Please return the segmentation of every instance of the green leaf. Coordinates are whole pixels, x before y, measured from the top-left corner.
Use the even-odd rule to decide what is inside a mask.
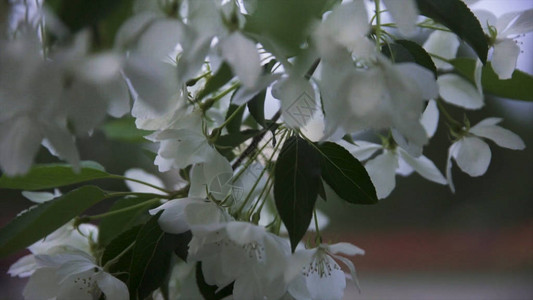
[[[504,98],[529,101],[533,101],[533,76],[519,70],[515,70],[512,75],[512,78],[505,80],[500,80],[492,67],[490,62],[482,67],[482,86],[485,93]],[[474,59],[464,58],[457,58],[450,62],[455,68],[457,72],[475,84],[474,75],[476,63]]]
[[[396,62],[402,62],[406,61],[410,62],[414,62],[427,69],[433,72],[436,79],[437,75],[437,69],[433,61],[430,56],[423,47],[416,43],[412,41],[406,40],[396,40],[394,44],[391,44],[391,48],[396,52],[394,57]],[[388,49],[386,46],[384,49]]]
[[[113,204],[109,210],[111,212],[127,208],[136,205],[140,205],[133,209],[111,215],[111,216],[102,218],[99,224],[99,231],[98,240],[100,245],[106,245],[118,235],[133,226],[142,223],[148,216],[148,210],[158,205],[147,201],[154,197],[148,196],[144,196],[140,197],[119,199]],[[145,203],[145,205],[141,204]]]
[[[217,292],[219,288],[214,285],[210,285],[206,282],[202,271],[201,262],[198,262],[196,265],[195,276],[196,274],[196,280],[198,288],[204,299],[209,300],[220,300],[233,294],[233,287],[234,283],[233,282],[225,287],[221,289]]]
[[[100,164],[90,161],[85,161],[80,163],[80,172],[76,173],[72,168],[72,166],[67,164],[50,164],[36,165],[25,175],[13,177],[8,177],[4,174],[0,179],[0,188],[31,190],[35,190],[46,189],[74,184],[96,179],[109,178],[113,175],[108,174]]]
[[[137,225],[125,231],[109,242],[109,244],[105,246],[101,259],[102,265],[104,265],[113,259],[121,255],[109,268],[109,272],[114,273],[120,273],[116,276],[127,284],[129,274],[129,268],[131,264],[133,248],[127,249],[129,247],[134,243],[137,237],[138,233],[142,227],[142,225]]]
[[[142,227],[137,235],[133,251],[130,269],[129,287],[131,299],[145,299],[151,292],[160,287],[170,270],[170,264],[174,249],[178,247],[181,240],[178,235],[174,235],[163,232],[160,228],[158,223],[158,219],[162,211],[151,217],[146,224]]]
[[[64,25],[73,33],[85,28],[92,28],[96,48],[110,48],[113,44],[115,34],[120,26],[131,15],[134,0],[116,0],[112,1],[106,0],[47,0],[45,3],[55,14]]]
[[[96,186],[84,186],[52,200],[36,206],[22,213],[0,230],[0,257],[5,256],[23,249],[56,230],[84,211],[105,198],[106,194]]]
[[[320,178],[320,156],[317,152],[314,147],[300,137],[295,136],[288,139],[284,144],[280,152],[275,166],[274,189],[274,196],[277,210],[288,231],[293,253],[295,248],[306,232],[311,221],[314,207],[317,197]]]
[[[486,63],[488,51],[488,41],[478,20],[470,10],[465,3],[460,0],[417,0],[417,4],[421,14],[426,16],[446,26],[472,47],[482,62]]]
[[[287,57],[294,55],[300,51],[300,45],[305,42],[311,29],[314,20],[319,20],[324,10],[329,3],[323,0],[270,0],[266,1],[257,1],[257,8],[248,16],[244,29],[253,36],[267,41],[259,41],[266,48],[273,48],[274,52],[282,51],[280,54]],[[275,45],[269,47],[269,42]]]
[[[256,95],[249,101],[247,102],[247,106],[250,113],[257,123],[261,125],[264,129],[266,126],[264,111],[264,106],[266,94],[266,89]],[[272,69],[276,62],[276,60],[272,59],[267,63],[263,65],[263,73],[266,74],[270,73]]]
[[[320,155],[321,169],[321,176],[325,181],[335,192],[339,197],[348,202],[355,204],[376,204],[378,201],[375,189],[367,172],[363,165],[351,154],[341,146],[335,143],[329,142],[325,142],[315,146]]]
[[[264,106],[266,94],[266,90],[263,90],[253,97],[247,104],[248,109],[251,115],[257,123],[261,125],[264,129],[266,126],[264,112]]]
[[[232,133],[239,132],[242,122],[244,111],[244,109],[239,106],[240,105],[230,104],[225,119],[227,120],[231,115],[237,111],[237,113],[233,118],[226,126],[227,132]]]
[[[215,144],[216,146],[224,148],[233,148],[238,146],[247,140],[257,135],[262,131],[258,130],[252,129],[247,129],[240,132],[236,132],[225,135],[219,136],[216,141]]]
[[[206,84],[203,90],[200,91],[197,96],[197,100],[202,100],[206,96],[216,91],[222,87],[231,80],[234,76],[231,69],[227,63],[223,63],[215,74],[207,80]]]
[[[106,122],[106,123],[100,127],[108,139],[126,142],[139,143],[146,142],[145,136],[149,135],[152,131],[137,129],[134,118],[129,117],[125,118],[117,119]]]

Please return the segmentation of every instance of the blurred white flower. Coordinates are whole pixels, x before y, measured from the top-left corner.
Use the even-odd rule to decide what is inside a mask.
[[[452,157],[462,171],[474,177],[483,175],[487,171],[491,158],[491,152],[489,146],[482,138],[490,139],[499,146],[502,147],[515,150],[521,150],[525,148],[525,144],[519,136],[512,132],[497,125],[503,120],[499,118],[487,118],[477,124],[469,129],[465,129],[463,136],[454,142],[449,148],[446,169],[446,177],[452,191],[455,192],[455,188],[452,179]]]

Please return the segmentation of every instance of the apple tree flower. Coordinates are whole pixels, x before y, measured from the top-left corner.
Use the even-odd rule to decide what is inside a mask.
[[[493,48],[492,61],[492,67],[500,79],[510,79],[516,67],[516,63],[520,52],[520,48],[512,37],[533,31],[533,8],[518,12],[509,12],[497,17],[491,12],[483,10],[476,10],[474,11],[486,33],[489,35],[491,44]]]
[[[105,271],[103,268],[95,264],[94,259],[85,253],[81,252],[73,252],[64,254],[48,255],[38,255],[35,257],[39,267],[31,276],[23,292],[25,299],[48,299],[52,298],[61,299],[88,299],[86,300],[98,299],[103,293],[107,299],[125,300],[129,299],[129,293],[126,284]]]
[[[296,251],[291,259],[284,277],[289,281],[288,292],[297,300],[309,299],[318,300],[339,300],[343,298],[344,292],[346,285],[346,275],[339,265],[335,260],[342,262],[349,270],[353,282],[358,288],[358,284],[354,266],[351,260],[339,255],[342,254],[350,256],[359,255],[364,255],[365,251],[349,243],[338,243],[330,245],[326,244],[321,244],[317,247],[312,249],[301,249]]]
[[[491,160],[491,151],[484,139],[492,140],[498,146],[514,150],[521,150],[525,148],[525,144],[519,136],[512,132],[497,125],[503,120],[499,118],[486,118],[470,128],[463,128],[464,131],[458,136],[456,140],[450,147],[448,151],[448,156],[446,170],[446,177],[452,191],[456,191],[452,179],[452,157],[461,170],[473,177],[480,176],[486,173]]]

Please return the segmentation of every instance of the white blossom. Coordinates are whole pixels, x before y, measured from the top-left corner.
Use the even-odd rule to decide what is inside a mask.
[[[33,273],[24,289],[23,294],[25,299],[47,299],[54,298],[59,300],[66,299],[85,299],[89,300],[98,299],[102,293],[109,299],[124,300],[129,299],[129,293],[126,284],[105,271],[100,267],[94,263],[94,259],[83,252],[72,252],[63,254],[49,255],[38,255],[35,257],[39,268]]]
[[[339,243],[331,245],[323,244],[313,249],[301,249],[296,251],[293,255],[288,266],[285,277],[289,282],[288,292],[297,300],[309,299],[316,300],[329,300],[342,299],[346,285],[346,275],[335,260],[336,259],[342,262],[350,271],[351,278],[358,288],[358,284],[354,266],[351,260],[336,254],[342,254],[351,256],[358,255],[364,255],[365,251],[349,243]]]
[[[464,129],[462,136],[455,141],[449,148],[446,169],[446,177],[452,191],[455,192],[455,188],[452,179],[452,157],[462,171],[474,177],[484,175],[489,166],[491,158],[491,152],[488,145],[482,138],[491,140],[500,147],[516,150],[521,150],[525,148],[525,144],[519,136],[512,132],[497,125],[503,120],[499,118],[487,118],[468,129]]]
[[[495,15],[488,11],[482,10],[476,10],[474,11],[486,33],[491,37],[493,50],[492,59],[492,67],[500,79],[510,79],[516,67],[517,58],[520,53],[520,48],[514,40],[510,38],[521,34],[525,34],[533,31],[533,9],[529,9],[523,11],[506,13],[497,18]]]

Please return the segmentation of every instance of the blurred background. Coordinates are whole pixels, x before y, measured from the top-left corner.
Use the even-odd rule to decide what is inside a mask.
[[[326,242],[348,241],[365,250],[366,255],[353,258],[358,274],[362,292],[358,293],[349,281],[345,299],[533,299],[533,103],[488,97],[482,110],[468,113],[469,120],[474,124],[487,117],[502,117],[505,121],[500,125],[520,135],[528,147],[523,151],[515,151],[501,148],[490,142],[492,161],[487,173],[483,177],[471,178],[454,165],[452,170],[457,192],[453,195],[448,187],[432,183],[415,174],[408,177],[397,176],[397,186],[388,198],[373,206],[351,206],[342,201],[318,202],[319,208],[329,216],[330,224],[323,234]],[[133,147],[128,143],[111,140],[101,131],[95,131],[92,137],[79,140],[82,159],[99,161],[110,173],[121,174],[129,168],[138,166],[156,174],[151,158],[140,147]],[[26,280],[10,277],[6,273],[10,265],[25,253],[20,253],[0,261],[0,299],[19,299]],[[18,213],[32,204],[17,191],[0,190],[0,226],[4,226]],[[445,127],[441,126],[432,142],[425,150],[425,155],[431,158],[443,173],[446,163],[447,149],[450,144]],[[506,12],[533,8],[533,0],[486,0],[474,5],[474,9],[488,9],[498,16]],[[517,39],[524,53],[520,56],[518,68],[533,75],[533,34]],[[127,189],[121,182],[103,182],[103,187],[113,190]],[[38,155],[37,162],[56,161],[44,150]],[[94,211],[108,207],[111,203],[101,203]],[[451,111],[461,120],[462,111]]]

